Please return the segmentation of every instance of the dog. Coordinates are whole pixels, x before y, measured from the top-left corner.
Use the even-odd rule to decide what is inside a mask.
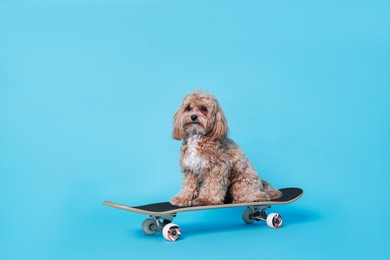
[[[192,206],[225,204],[227,200],[232,203],[245,203],[271,200],[281,197],[281,192],[259,177],[254,167],[240,148],[228,136],[228,126],[223,112],[217,100],[213,95],[202,90],[198,90],[185,96],[181,106],[174,115],[173,122],[173,138],[177,140],[183,140],[181,151],[180,164],[183,174],[183,184],[179,193],[170,199],[171,204],[177,206]]]

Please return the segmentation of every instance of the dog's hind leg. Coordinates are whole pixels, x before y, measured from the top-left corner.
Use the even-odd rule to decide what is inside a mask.
[[[280,198],[282,196],[282,192],[274,188],[267,182],[263,180],[262,181],[263,191],[269,196],[271,200],[274,200]]]
[[[266,201],[271,199],[269,195],[265,192],[264,192],[262,188],[262,184],[260,180],[257,176],[251,175],[246,175],[246,177],[242,177],[237,180],[234,180],[230,190],[231,194],[233,198],[233,203],[246,203],[260,201]]]

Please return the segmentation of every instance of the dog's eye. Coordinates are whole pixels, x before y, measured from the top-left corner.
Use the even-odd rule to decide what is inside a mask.
[[[201,106],[200,110],[202,111],[200,112],[207,112],[208,111],[206,107],[205,106]]]
[[[187,111],[191,111],[191,106],[189,105],[184,109]]]

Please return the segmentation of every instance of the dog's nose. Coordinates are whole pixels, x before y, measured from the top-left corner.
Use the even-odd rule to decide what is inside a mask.
[[[198,117],[197,115],[192,115],[191,117],[192,121],[196,121]]]

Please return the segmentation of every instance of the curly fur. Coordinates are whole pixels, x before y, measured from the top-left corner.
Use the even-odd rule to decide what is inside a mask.
[[[228,126],[223,112],[216,98],[210,94],[202,91],[196,91],[185,96],[181,106],[177,111],[173,120],[174,127],[173,138],[177,140],[183,140],[181,151],[180,163],[183,174],[183,184],[180,192],[170,200],[171,204],[179,206],[212,205],[223,204],[226,197],[231,197],[233,203],[240,203],[262,201],[279,198],[281,193],[259,177],[254,167],[242,151],[231,139],[227,138]]]

